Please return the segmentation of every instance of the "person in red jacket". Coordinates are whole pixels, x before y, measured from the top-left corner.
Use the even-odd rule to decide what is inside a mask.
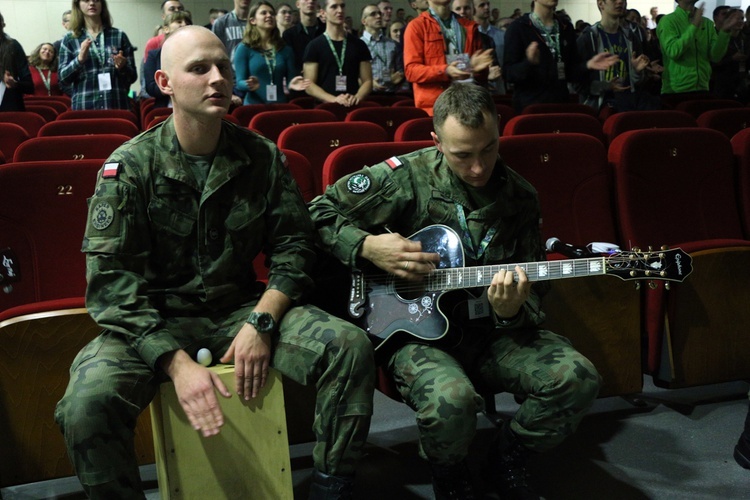
[[[404,34],[404,60],[406,79],[413,84],[415,106],[424,109],[431,115],[433,105],[438,96],[453,82],[465,82],[473,79],[486,80],[488,68],[492,62],[492,49],[483,50],[477,24],[473,21],[461,18],[452,13],[450,7],[451,0],[428,0],[429,9],[410,22]]]

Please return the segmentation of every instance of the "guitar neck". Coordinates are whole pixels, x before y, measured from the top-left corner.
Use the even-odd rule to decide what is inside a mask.
[[[501,270],[513,271],[517,265],[522,268],[531,282],[599,275],[607,274],[604,256],[569,260],[532,262],[519,264],[504,264],[457,268],[437,269],[427,277],[426,290],[433,291],[449,290],[489,286],[494,275]]]

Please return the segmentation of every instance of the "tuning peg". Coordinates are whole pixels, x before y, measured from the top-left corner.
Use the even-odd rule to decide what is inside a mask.
[[[648,252],[652,252],[653,251],[653,247],[649,245],[648,248]]]
[[[655,290],[658,286],[658,284],[657,283],[653,281],[649,281],[648,284],[649,288],[652,288],[650,289]]]
[[[13,286],[9,284],[8,284],[4,286],[3,287],[2,289],[4,293],[9,294],[13,291]]]
[[[661,248],[661,250],[667,250],[670,248],[666,245],[662,245]]]
[[[640,290],[641,289],[641,285],[640,281],[636,281],[635,284],[635,288],[636,290]]]
[[[638,247],[635,247],[631,250],[635,253],[637,253],[641,251],[642,250]],[[631,258],[635,258],[633,257],[631,256]]]
[[[665,282],[664,285],[665,290],[670,290],[671,288],[671,284],[669,282]]]

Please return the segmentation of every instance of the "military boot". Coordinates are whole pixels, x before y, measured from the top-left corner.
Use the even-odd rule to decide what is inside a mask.
[[[484,479],[493,486],[501,499],[512,500],[538,500],[542,498],[528,485],[529,477],[527,469],[527,459],[533,453],[521,444],[510,429],[507,422],[500,430],[491,444],[483,471]]]
[[[312,481],[310,491],[309,500],[351,500],[353,496],[354,477],[349,477],[335,476],[322,473],[315,468],[312,475]]]
[[[734,457],[739,465],[746,469],[750,469],[750,407],[746,417],[744,430],[739,439],[734,451]]]
[[[471,477],[466,461],[462,461],[452,465],[444,465],[430,464],[432,476],[433,489],[436,500],[473,500],[476,498],[473,492]]]

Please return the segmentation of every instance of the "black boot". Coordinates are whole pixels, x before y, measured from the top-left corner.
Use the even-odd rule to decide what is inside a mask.
[[[734,457],[739,465],[746,469],[750,469],[750,407],[746,417],[744,430],[739,439],[734,451]]]
[[[351,500],[353,496],[354,477],[349,477],[335,476],[322,473],[316,469],[313,471],[309,499],[312,500]]]
[[[433,489],[436,500],[473,500],[477,497],[474,496],[470,472],[465,461],[451,465],[444,465],[430,464],[432,476]]]
[[[510,429],[509,424],[505,423],[491,444],[484,470],[484,476],[487,481],[494,486],[501,499],[512,500],[538,500],[542,498],[528,485],[529,475],[526,468],[527,459],[533,453],[520,443]]]

